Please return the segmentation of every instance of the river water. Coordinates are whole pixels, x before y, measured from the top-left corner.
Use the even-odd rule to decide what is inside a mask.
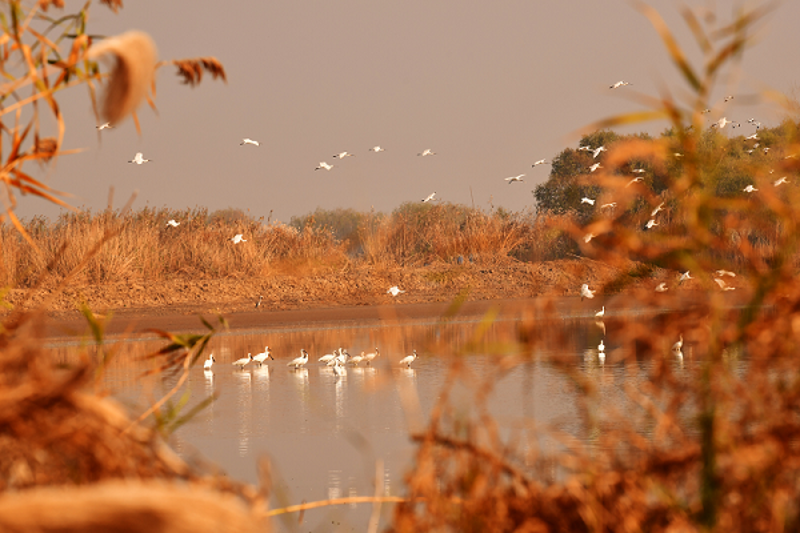
[[[580,415],[580,400],[570,373],[574,371],[596,385],[595,402],[618,409],[628,401],[623,387],[649,378],[650,363],[622,364],[622,348],[614,344],[615,321],[600,324],[588,316],[550,321],[533,326],[539,340],[534,344],[520,343],[521,317],[421,320],[387,323],[299,326],[260,330],[233,331],[215,336],[208,345],[217,362],[209,372],[196,365],[171,405],[184,401],[183,414],[210,395],[217,399],[172,433],[171,444],[186,460],[212,463],[237,480],[258,483],[257,460],[267,458],[271,461],[273,493],[271,507],[350,496],[374,496],[377,463],[381,461],[383,495],[404,495],[404,477],[413,464],[414,446],[408,435],[423,428],[442,391],[453,364],[458,362],[467,377],[451,390],[452,403],[467,413],[474,407],[474,391],[489,379],[495,384],[488,398],[489,410],[507,436],[530,424],[556,427],[590,444],[598,428],[588,427]],[[101,384],[137,416],[174,386],[177,376],[143,376],[158,360],[142,357],[166,345],[163,340],[115,337],[108,344],[113,354],[102,373]],[[305,513],[301,530],[294,514],[276,522],[277,529],[311,531],[365,531],[371,505],[333,506]],[[349,366],[344,375],[338,375],[316,359],[341,346],[353,355],[379,348],[381,355],[370,365]],[[52,343],[51,350],[66,363],[88,350],[76,341]],[[262,366],[251,364],[241,370],[230,363],[238,358],[263,351],[268,345],[275,359]],[[295,370],[286,363],[299,355],[303,347],[312,355],[307,367]],[[673,360],[676,372],[688,372],[694,363],[688,351],[686,357]],[[408,368],[397,363],[415,348],[421,356]],[[382,526],[391,518],[391,505],[383,505]],[[602,339],[607,357],[601,361],[597,347]],[[555,355],[567,366],[550,364]]]

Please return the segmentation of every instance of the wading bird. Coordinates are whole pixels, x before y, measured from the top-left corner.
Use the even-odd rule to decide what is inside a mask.
[[[240,144],[240,146],[243,145],[248,145],[248,144],[256,146],[260,146],[260,142],[253,140],[249,138],[244,138]]]
[[[401,290],[398,286],[391,286],[387,291],[388,294],[390,294],[395,297],[399,294],[402,293],[406,292],[405,290]]]
[[[505,178],[505,182],[506,181],[510,184],[514,182],[523,182],[522,176],[523,178],[526,174],[520,174],[520,175],[512,177]]]
[[[305,349],[301,349],[301,356],[290,361],[286,366],[292,366],[296,369],[303,366],[308,362],[309,354]]]
[[[251,355],[249,352],[247,358],[242,358],[231,363],[235,366],[239,366],[240,369],[243,369],[247,364],[253,360]]]
[[[263,295],[259,295],[259,299],[258,300],[255,304],[255,307],[256,309],[260,307],[261,304],[263,299]]]
[[[682,350],[683,342],[682,333],[679,337],[679,340],[674,343],[672,347],[672,351],[675,352],[679,352]]]
[[[336,356],[337,354],[335,349],[333,353],[326,354],[319,358],[318,361],[320,362],[324,362],[326,363],[332,361]],[[341,348],[338,349],[341,350]]]
[[[434,192],[425,198],[421,200],[423,204],[433,200],[436,194],[436,192]]]
[[[236,234],[233,238],[229,239],[235,244],[237,244],[241,242],[246,242],[248,241],[243,238],[243,234]]]
[[[406,367],[410,367],[410,366],[417,357],[417,353],[414,349],[412,354],[407,356],[400,360],[399,364],[403,365],[404,364],[408,366]]]
[[[254,356],[253,356],[252,360],[258,363],[260,367],[268,358],[274,360],[271,354],[269,347],[265,345],[265,351]]]
[[[327,163],[323,161],[321,162],[320,162],[318,167],[315,168],[315,172],[317,170],[326,170],[328,171],[332,169],[334,165],[327,164]]]
[[[368,365],[372,364],[371,363],[375,358],[380,356],[380,353],[378,348],[376,347],[374,352],[369,353],[365,354],[364,358]]]
[[[422,152],[417,154],[418,156],[422,156],[422,157],[435,155],[437,154],[430,149],[426,149]]]
[[[348,362],[353,365],[356,366],[365,359],[365,354],[363,350],[360,355],[352,356],[349,360]]]
[[[591,299],[594,298],[594,294],[597,290],[594,291],[590,290],[588,284],[583,284],[581,288],[581,301],[585,298]]]
[[[215,362],[215,357],[214,359],[213,354],[214,353],[210,354],[208,359],[204,361],[204,370],[210,370]]]
[[[151,161],[151,160],[143,158],[143,154],[140,152],[136,153],[136,154],[132,160],[128,161],[130,163],[134,163],[138,165],[140,165]]]
[[[601,310],[595,313],[595,317],[600,318],[604,317],[605,313],[605,309],[603,305],[601,309]]]

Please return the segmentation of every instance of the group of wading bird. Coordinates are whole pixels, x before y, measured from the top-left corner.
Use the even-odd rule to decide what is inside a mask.
[[[345,349],[341,347],[331,353],[323,355],[317,361],[333,368],[335,374],[342,374],[347,365],[357,366],[362,362],[369,366],[381,354],[377,346],[374,352],[366,353],[362,351],[360,355],[351,356]],[[254,356],[250,353],[246,356],[230,363],[241,370],[250,363],[258,364],[260,368],[268,359],[275,360],[271,353],[269,346],[266,346],[264,352],[259,353]],[[309,362],[309,354],[305,349],[301,349],[301,356],[287,362],[287,366],[297,369],[302,368]],[[401,359],[398,364],[410,367],[418,356],[415,349],[412,354]],[[204,363],[204,370],[211,370],[216,360],[212,353]]]

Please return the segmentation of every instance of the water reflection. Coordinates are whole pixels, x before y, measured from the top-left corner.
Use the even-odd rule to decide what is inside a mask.
[[[238,428],[238,449],[240,457],[244,457],[248,454],[253,412],[252,411],[253,402],[252,389],[252,373],[248,370],[236,368],[233,373],[237,383],[237,388]]]

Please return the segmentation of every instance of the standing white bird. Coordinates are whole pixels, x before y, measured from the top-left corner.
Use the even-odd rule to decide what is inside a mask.
[[[355,155],[346,151],[344,151],[332,156],[333,158],[337,158],[342,159],[346,157],[350,157]]]
[[[595,204],[595,200],[587,197],[584,197],[581,199],[581,203],[584,204],[594,205]]]
[[[258,141],[248,138],[244,138],[240,144],[240,146],[243,145],[248,145],[260,146],[260,144]]]
[[[356,366],[365,359],[365,354],[363,350],[360,355],[352,356],[349,360],[348,362],[353,365]]]
[[[788,180],[789,179],[785,176],[775,181],[773,184],[776,187],[780,186],[780,185],[789,183]]]
[[[589,167],[591,173],[592,172],[593,172],[599,168],[603,168],[602,167],[600,163],[595,163]]]
[[[381,152],[386,150],[382,147],[378,145],[376,145],[370,149],[370,151],[376,153]]]
[[[399,361],[399,364],[403,365],[404,364],[408,366],[406,367],[410,367],[411,363],[417,358],[417,353],[414,349],[412,354],[405,357]]]
[[[315,172],[317,170],[326,170],[328,171],[332,169],[334,165],[331,165],[323,161],[321,162],[320,162],[318,167],[315,168]]]
[[[97,129],[101,131],[105,129],[111,129],[112,127],[109,122],[106,122],[106,123],[96,126]]]
[[[610,89],[616,89],[622,87],[627,86],[632,84],[626,81],[622,80],[610,85]]]
[[[337,350],[334,350],[333,353],[326,354],[319,358],[318,362],[323,362],[327,363],[333,360],[338,354],[337,355]],[[342,349],[343,348],[338,348],[340,354]]]
[[[171,219],[165,224],[168,226],[174,227],[178,227],[180,224],[181,223],[174,220],[175,219]]]
[[[595,313],[595,317],[600,318],[604,317],[605,313],[605,310],[604,305],[603,305],[600,311],[599,311]]]
[[[599,345],[598,346],[598,351],[602,353],[606,350],[605,349],[604,341],[602,338],[601,341]]]
[[[257,362],[261,366],[268,358],[274,360],[271,354],[271,352],[268,346],[265,346],[265,351],[256,355],[252,358],[254,362]]]
[[[376,347],[374,352],[369,353],[365,354],[364,358],[368,365],[372,364],[371,363],[375,358],[380,356],[380,353],[378,348]]]
[[[235,366],[239,366],[240,369],[243,369],[247,364],[253,360],[252,355],[248,352],[248,356],[237,360],[232,363]]]
[[[602,152],[608,150],[603,146],[602,145],[593,150],[593,158],[597,158],[598,155]]]
[[[143,158],[143,154],[140,152],[136,153],[136,154],[132,160],[128,161],[130,163],[134,163],[138,165],[140,165],[151,161],[151,160]]]
[[[215,362],[215,357],[214,359],[213,354],[214,353],[210,354],[208,359],[204,361],[204,370],[210,370]]]
[[[665,282],[663,282],[659,284],[655,289],[656,292],[665,292],[668,290],[667,286]]]
[[[547,162],[545,159],[541,159],[536,161],[532,164],[532,167],[535,167],[539,165],[547,164]]]
[[[243,238],[243,234],[236,234],[233,238],[229,239],[235,244],[237,244],[241,242],[246,242],[248,241]]]
[[[258,300],[255,304],[254,308],[258,309],[262,303],[263,299],[263,295],[259,295],[259,299]]]
[[[735,287],[731,286],[728,286],[724,281],[724,280],[717,278],[712,278],[718,285],[722,291],[728,291],[735,290]]]
[[[430,149],[426,149],[416,155],[424,157],[427,156],[438,155]]]
[[[680,333],[679,340],[675,342],[672,346],[672,351],[675,352],[680,352],[681,350],[683,345],[683,341],[682,334],[681,335]]]
[[[425,198],[421,200],[423,204],[433,200],[436,194],[436,192],[434,192]]]
[[[406,292],[405,290],[401,290],[398,286],[391,286],[387,291],[388,294],[390,294],[395,297],[399,294],[402,293]]]
[[[521,174],[517,176],[509,177],[505,178],[505,182],[506,181],[510,184],[514,182],[523,182],[522,178],[526,175],[525,174]]]
[[[296,369],[303,366],[308,362],[309,354],[305,349],[301,349],[301,356],[290,361],[286,366],[292,366]]]
[[[748,185],[742,190],[745,192],[751,193],[753,192],[757,192],[759,189],[756,188],[752,185]]]
[[[594,294],[597,290],[594,291],[590,290],[588,284],[583,284],[581,287],[581,301],[585,298],[591,299],[594,298]]]

